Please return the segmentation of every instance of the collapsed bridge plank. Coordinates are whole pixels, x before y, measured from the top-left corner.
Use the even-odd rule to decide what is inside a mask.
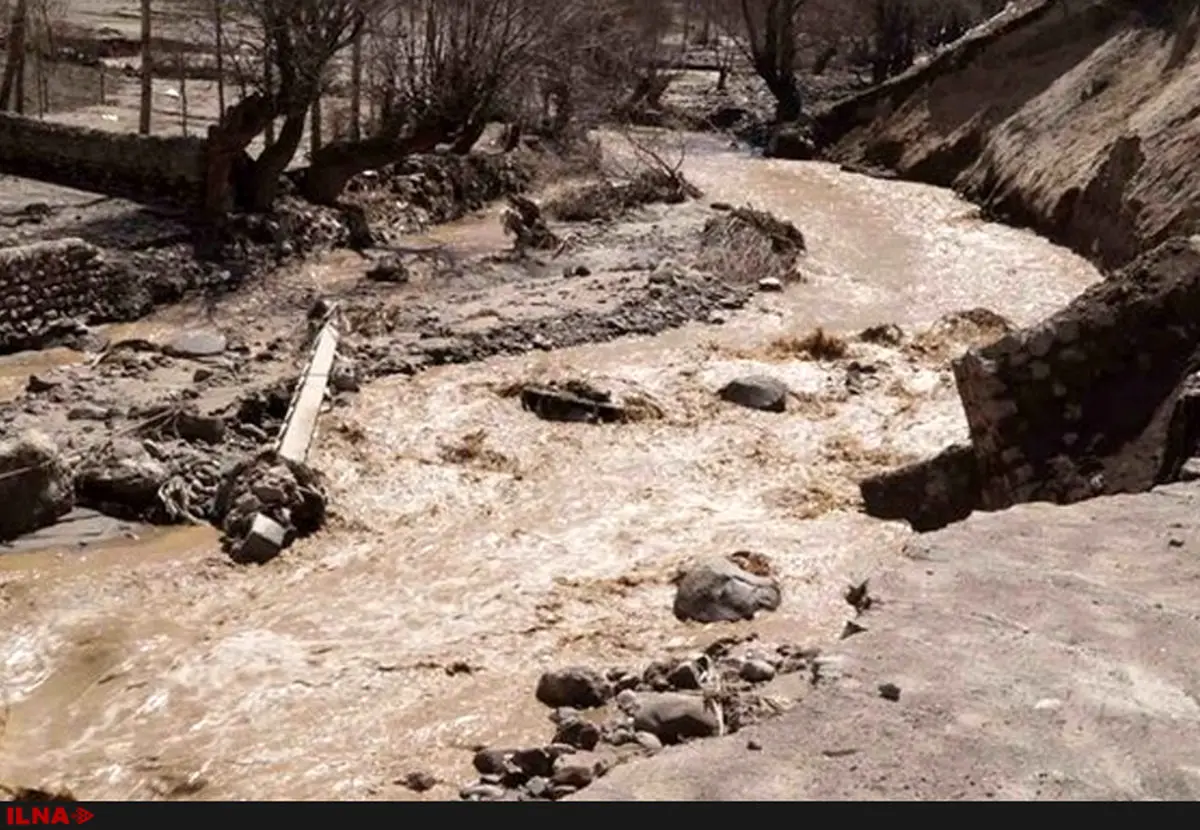
[[[297,463],[303,463],[307,457],[312,441],[317,420],[336,355],[338,339],[336,330],[332,323],[325,323],[316,339],[309,366],[299,382],[291,411],[283,427],[277,452],[282,459]]]

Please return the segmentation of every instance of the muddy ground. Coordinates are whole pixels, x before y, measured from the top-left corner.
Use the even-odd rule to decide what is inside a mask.
[[[312,462],[327,475],[331,523],[266,566],[237,566],[220,554],[214,529],[197,526],[164,531],[82,517],[93,538],[29,542],[0,558],[7,719],[0,759],[0,780],[24,784],[64,783],[82,798],[454,798],[473,777],[473,746],[543,746],[556,731],[533,693],[540,672],[574,664],[637,669],[664,657],[688,655],[726,633],[756,633],[766,649],[803,649],[836,641],[848,618],[843,589],[898,557],[908,530],[857,513],[859,476],[938,449],[966,433],[946,361],[969,343],[994,337],[1003,324],[986,314],[953,315],[983,306],[1019,325],[1038,318],[1097,277],[1085,262],[1030,235],[982,222],[972,208],[943,191],[850,175],[828,165],[761,161],[729,149],[721,139],[689,137],[685,171],[705,195],[682,205],[650,205],[612,222],[550,225],[569,245],[514,260],[495,209],[397,242],[411,273],[406,284],[366,280],[369,263],[343,251],[227,295],[163,310],[134,325],[97,331],[84,349],[4,358],[6,430],[37,425],[82,459],[115,434],[145,442],[194,486],[192,505],[204,505],[213,465],[267,444],[283,413],[260,389],[299,371],[314,301],[340,301],[347,369],[321,423]],[[783,588],[783,605],[751,622],[702,626],[672,617],[672,576],[686,560],[741,550],[768,556]],[[701,240],[719,202],[765,207],[802,228],[808,248],[782,291],[760,289],[758,274],[706,256]],[[573,377],[650,402],[652,416],[614,425],[546,422],[523,408],[512,392],[525,383]],[[791,387],[788,412],[758,412],[719,400],[718,388],[746,374],[768,374]],[[221,354],[196,360],[163,352],[180,331],[218,331],[226,340]],[[199,416],[218,416],[226,431],[217,447],[156,407],[187,402]],[[899,343],[864,342],[857,332],[884,322],[903,327]],[[811,354],[808,335],[821,325],[846,343]],[[411,772],[440,782],[413,790]]]

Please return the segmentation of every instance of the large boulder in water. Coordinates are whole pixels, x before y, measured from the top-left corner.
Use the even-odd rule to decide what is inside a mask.
[[[54,442],[42,432],[30,431],[16,438],[0,441],[0,517],[0,541],[7,541],[29,532],[54,524],[58,518],[70,511],[75,504],[70,474]]]
[[[770,575],[754,573],[744,568],[734,558],[714,558],[695,562],[682,571],[677,582],[674,612],[677,619],[707,622],[752,620],[759,611],[773,611],[779,607],[782,597],[778,581]]]

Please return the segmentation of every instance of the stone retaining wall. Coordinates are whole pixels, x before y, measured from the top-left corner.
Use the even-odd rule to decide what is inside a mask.
[[[953,364],[955,376],[970,429],[982,483],[981,508],[994,510],[1029,501],[1071,502],[1096,495],[1147,490],[1157,482],[1172,413],[1187,378],[1197,369],[1200,356],[1200,238],[1172,240],[1140,258],[1115,276],[1094,286],[1042,323],[1009,335],[984,348],[971,351]]]
[[[196,137],[160,137],[110,132],[65,125],[0,113],[0,173],[35,179],[76,189],[140,201],[190,206],[197,203],[202,192],[205,172],[203,139]]]
[[[62,239],[0,249],[0,354],[40,345],[50,333],[73,320],[90,322],[112,314],[116,306],[136,301],[137,286],[128,285],[128,274],[108,261],[101,250],[81,239]]]

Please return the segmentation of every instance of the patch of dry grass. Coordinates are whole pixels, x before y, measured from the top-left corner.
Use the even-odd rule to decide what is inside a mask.
[[[486,446],[487,430],[479,429],[465,435],[453,442],[440,444],[438,451],[439,458],[445,463],[468,466],[492,472],[516,473],[518,469],[515,460]]]
[[[843,358],[848,354],[849,348],[847,341],[836,335],[828,333],[822,328],[818,328],[804,337],[789,336],[775,339],[767,347],[766,354],[775,359],[809,359],[819,361],[831,361]]]

